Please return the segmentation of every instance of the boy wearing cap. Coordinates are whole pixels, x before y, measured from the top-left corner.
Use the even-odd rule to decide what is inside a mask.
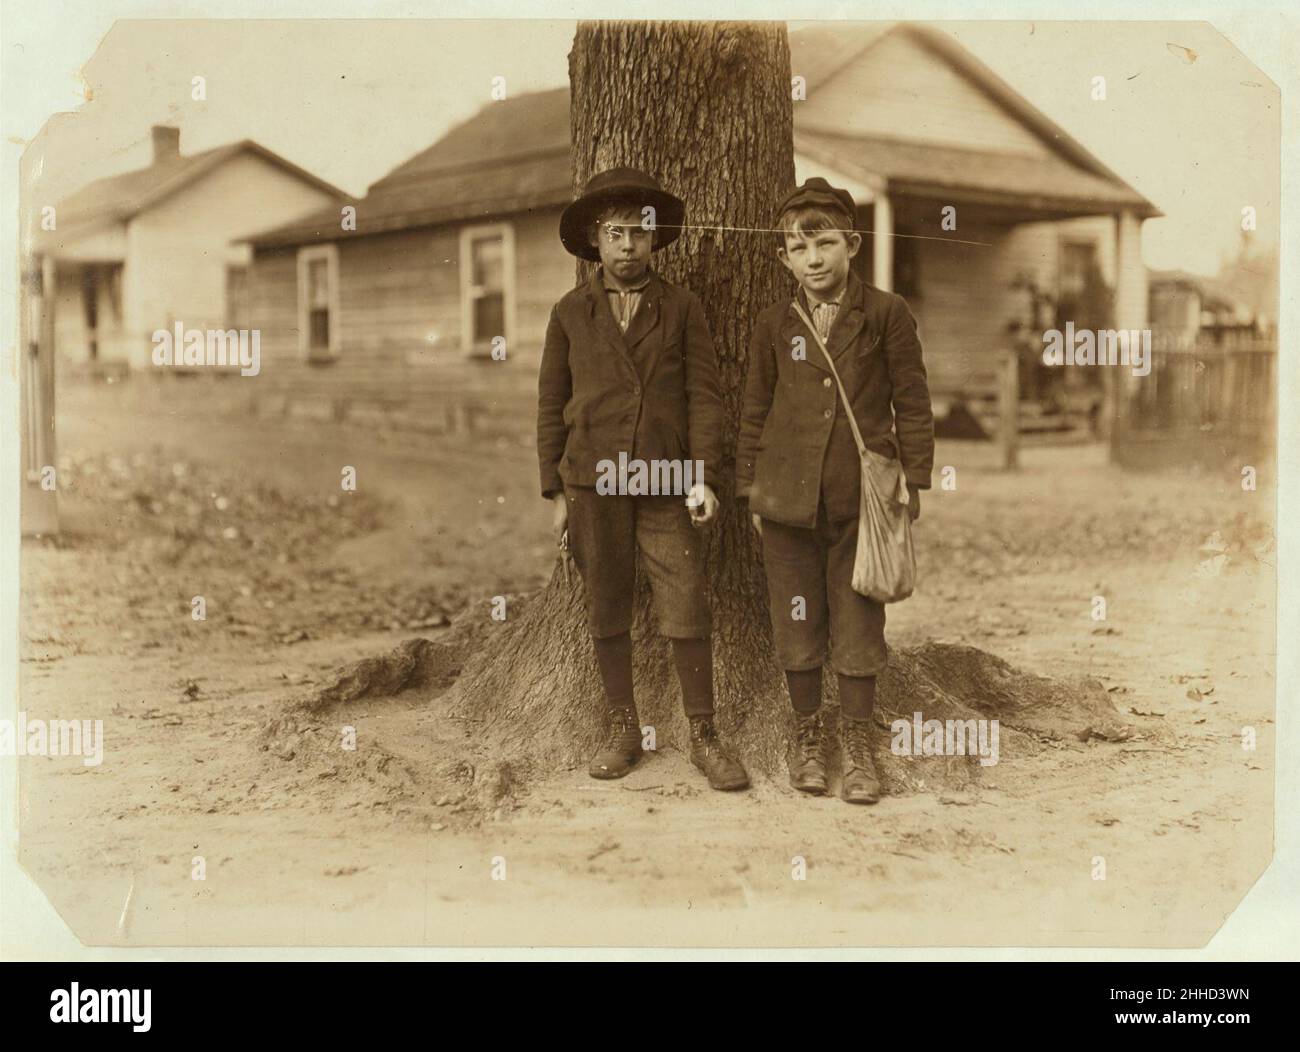
[[[819,178],[811,178],[787,194],[778,211],[779,257],[800,284],[794,301],[785,299],[761,313],[752,337],[737,454],[737,494],[748,499],[752,520],[762,539],[775,644],[795,713],[795,736],[789,761],[792,786],[817,795],[828,790],[820,714],[823,665],[829,662],[838,679],[844,764],[842,797],[851,803],[875,803],[881,793],[870,744],[876,677],[887,666],[884,606],[855,592],[851,585],[857,542],[861,476],[858,452],[845,411],[852,412],[868,448],[902,462],[914,521],[919,514],[919,490],[929,488],[933,457],[933,416],[916,323],[903,297],[868,286],[852,273],[849,263],[861,247],[852,196]],[[850,401],[844,406],[824,355],[795,309],[798,302],[824,341]]]
[[[639,552],[650,583],[662,634],[668,636],[690,726],[691,758],[717,790],[746,788],[748,774],[719,740],[713,720],[711,624],[703,562],[703,537],[694,527],[713,521],[719,505],[711,484],[720,464],[723,412],[716,358],[702,307],[695,295],[662,279],[649,266],[651,254],[678,238],[686,207],[647,174],[625,167],[596,174],[561,217],[560,240],[571,254],[601,264],[590,279],[563,296],[551,312],[539,374],[538,451],[542,494],[554,504],[554,529],[560,545],[570,550],[585,584],[588,619],[608,711],[608,738],[588,769],[592,778],[622,778],[642,756],[641,730],[633,695],[631,636],[636,557]],[[688,492],[650,495],[621,484],[613,494],[597,484],[608,479],[612,465],[690,463]]]

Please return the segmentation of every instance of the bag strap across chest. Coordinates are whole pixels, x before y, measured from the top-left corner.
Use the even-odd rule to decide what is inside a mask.
[[[793,302],[794,308],[821,350],[837,386],[842,404],[861,458],[866,459],[867,450],[864,440],[850,407],[850,402],[846,391],[825,342],[801,303],[796,298]]]

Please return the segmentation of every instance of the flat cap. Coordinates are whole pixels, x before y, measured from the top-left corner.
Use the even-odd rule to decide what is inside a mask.
[[[802,184],[791,189],[782,200],[777,211],[777,219],[788,210],[798,207],[813,206],[831,208],[844,212],[854,226],[856,222],[856,207],[852,196],[848,191],[834,187],[821,177],[810,177]]]

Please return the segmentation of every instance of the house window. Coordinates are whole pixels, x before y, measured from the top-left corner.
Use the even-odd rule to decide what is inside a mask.
[[[462,228],[460,235],[459,267],[461,296],[462,348],[471,356],[490,356],[495,339],[504,338],[508,349],[514,330],[515,263],[513,228],[507,223]]]
[[[1095,245],[1090,242],[1077,242],[1067,241],[1062,244],[1061,271],[1059,279],[1059,294],[1062,299],[1077,299],[1082,296],[1089,277],[1089,273],[1095,262]]]
[[[337,246],[332,243],[300,249],[298,257],[298,283],[300,347],[308,360],[331,360],[339,354],[339,291]]]

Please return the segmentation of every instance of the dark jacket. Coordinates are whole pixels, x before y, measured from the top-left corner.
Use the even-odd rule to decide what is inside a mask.
[[[750,511],[786,525],[814,527],[820,495],[833,522],[856,518],[859,512],[860,470],[857,449],[826,360],[788,298],[760,314],[750,346],[736,463],[738,496],[748,496]],[[875,289],[852,274],[827,343],[865,442],[875,452],[901,459],[908,483],[928,489],[933,463],[933,415],[916,322],[902,297]],[[803,361],[793,357],[796,336],[806,341]]]
[[[617,326],[598,270],[589,281],[566,294],[551,310],[539,372],[538,451],[542,494],[550,496],[568,485],[595,486],[601,459],[617,462],[620,451],[643,460],[703,460],[705,481],[716,488],[721,451],[723,410],[716,355],[699,298],[651,273],[650,282],[625,335]]]

